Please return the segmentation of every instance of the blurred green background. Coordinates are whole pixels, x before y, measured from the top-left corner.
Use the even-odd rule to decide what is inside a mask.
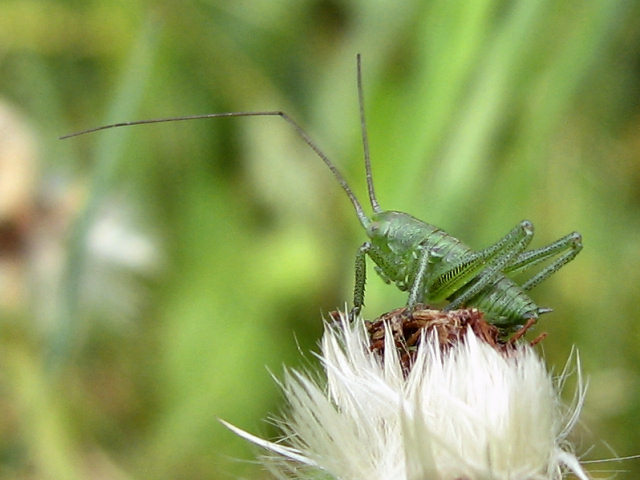
[[[282,408],[278,390],[268,371],[312,363],[323,314],[351,302],[354,252],[365,239],[348,201],[325,167],[283,121],[276,118],[223,119],[118,129],[63,141],[57,136],[114,121],[222,111],[283,109],[300,122],[343,171],[360,197],[366,200],[355,79],[355,53],[361,52],[374,178],[383,208],[405,211],[441,227],[477,249],[492,243],[525,217],[536,225],[535,248],[574,230],[583,233],[585,248],[577,259],[532,293],[538,304],[555,308],[534,331],[550,332],[540,349],[558,372],[576,344],[590,389],[575,439],[578,453],[591,460],[640,453],[640,325],[637,310],[640,275],[640,3],[631,1],[519,0],[349,1],[345,0],[165,1],[2,0],[0,10],[0,287],[0,477],[22,479],[191,479],[264,478],[251,447],[218,424],[219,417],[257,434],[276,435],[264,418]],[[371,271],[364,314],[369,318],[403,304],[407,296],[383,284]],[[590,464],[594,477],[639,478],[640,460]]]

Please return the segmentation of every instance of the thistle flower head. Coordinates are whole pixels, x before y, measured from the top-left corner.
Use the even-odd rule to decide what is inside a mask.
[[[282,388],[289,404],[288,415],[277,422],[283,434],[282,441],[270,442],[228,425],[233,431],[271,452],[265,462],[276,478],[360,480],[559,480],[569,471],[582,480],[588,479],[565,439],[576,420],[583,396],[582,386],[578,387],[573,409],[564,407],[557,395],[563,380],[554,381],[531,346],[497,341],[497,335],[487,334],[486,323],[468,322],[469,313],[482,317],[477,311],[440,312],[425,309],[422,316],[432,322],[415,331],[408,343],[406,335],[399,341],[398,332],[406,334],[407,321],[399,325],[386,317],[377,331],[367,330],[363,321],[350,323],[343,314],[335,325],[326,324],[320,355],[327,383],[318,381],[308,374],[293,370],[285,372]]]

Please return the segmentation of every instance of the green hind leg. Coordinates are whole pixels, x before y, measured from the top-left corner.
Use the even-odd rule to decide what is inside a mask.
[[[423,293],[422,298],[416,300],[438,301],[453,296],[468,284],[477,280],[487,273],[493,276],[498,273],[501,267],[516,255],[524,250],[530,241],[533,234],[533,225],[527,221],[522,221],[506,235],[496,243],[478,252],[470,252],[459,259],[446,270],[434,277],[431,275],[427,276],[426,268],[422,268],[422,275],[416,273],[412,290],[415,291],[419,282],[424,286],[421,291]],[[435,259],[443,257],[432,249],[429,253]],[[480,288],[486,283],[490,283],[491,277],[480,284]],[[466,301],[466,295],[461,301]],[[421,270],[418,265],[417,270]]]
[[[574,232],[550,244],[541,248],[522,253],[514,262],[506,267],[502,272],[506,273],[523,272],[536,265],[561,253],[566,252],[522,285],[522,289],[527,291],[533,288],[546,279],[569,262],[575,258],[582,248],[581,236],[578,232]]]
[[[533,225],[527,221],[523,221],[498,243],[483,250],[492,252],[492,255],[484,263],[480,272],[474,272],[474,276],[452,292],[454,295],[450,302],[445,308],[445,310],[451,310],[462,306],[490,284],[495,281],[498,275],[502,274],[503,270],[522,254],[533,237]],[[467,261],[464,257],[457,265],[462,265]],[[450,271],[455,272],[458,267],[456,264]],[[442,276],[447,276],[449,272],[445,272]],[[499,248],[495,247],[499,244]]]
[[[524,272],[534,266],[564,252],[564,253],[549,265],[527,281],[521,287],[522,291],[527,291],[533,288],[550,276],[575,257],[579,253],[582,248],[581,237],[576,231],[546,246],[519,254],[513,262],[508,264],[502,271],[502,273]],[[464,297],[468,299],[468,288],[463,289]],[[538,313],[543,313],[551,309],[538,308]],[[480,277],[488,276],[488,274],[483,272]],[[448,305],[447,308],[453,308]]]

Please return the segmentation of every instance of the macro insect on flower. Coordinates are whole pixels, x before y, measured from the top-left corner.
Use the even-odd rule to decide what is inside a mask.
[[[573,232],[546,246],[531,250],[526,250],[533,237],[533,224],[526,219],[521,222],[496,243],[476,252],[455,237],[434,226],[403,212],[382,209],[377,200],[373,183],[364,111],[360,54],[357,58],[357,84],[360,108],[360,116],[368,194],[373,213],[369,218],[347,182],[335,165],[300,126],[283,111],[230,112],[126,122],[103,126],[60,137],[66,138],[115,127],[207,118],[262,116],[278,116],[290,124],[310,148],[323,160],[347,195],[363,228],[369,238],[358,250],[355,261],[354,305],[351,314],[354,318],[363,307],[366,278],[366,255],[376,264],[375,270],[386,283],[394,283],[400,290],[409,292],[407,306],[412,308],[421,303],[437,304],[446,303],[445,309],[450,310],[465,306],[481,308],[491,322],[502,327],[517,327],[551,310],[539,306],[529,297],[528,292],[574,258],[582,248],[580,233]],[[520,285],[507,275],[525,272],[545,261],[549,264]]]
[[[260,438],[222,421],[232,431],[266,450],[262,463],[277,479],[378,480],[560,480],[570,473],[580,480],[589,480],[566,438],[577,421],[585,393],[577,357],[573,362],[578,373],[578,386],[571,406],[565,406],[559,398],[569,367],[554,381],[530,344],[501,339],[500,329],[486,322],[477,308],[444,312],[418,306],[412,311],[406,308],[394,310],[372,322],[349,322],[349,314],[335,315],[332,324],[326,323],[319,356],[323,373],[287,370],[280,384],[288,406],[287,412],[275,420],[282,439],[274,442]]]

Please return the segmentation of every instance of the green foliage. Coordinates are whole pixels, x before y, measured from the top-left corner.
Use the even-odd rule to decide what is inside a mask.
[[[65,277],[47,326],[36,320],[38,295],[27,295],[19,305],[1,310],[0,395],[0,477],[41,479],[110,478],[260,478],[259,466],[232,458],[253,458],[253,451],[217,422],[218,416],[258,434],[271,431],[260,419],[278,409],[279,396],[265,365],[278,377],[282,364],[300,363],[299,352],[313,349],[321,330],[321,313],[343,306],[352,296],[354,255],[364,236],[345,196],[324,166],[282,120],[270,118],[225,119],[118,129],[60,142],[59,135],[113,121],[224,111],[283,109],[301,124],[344,172],[361,199],[365,197],[355,77],[355,53],[361,52],[374,178],[382,208],[404,211],[442,228],[477,249],[496,241],[524,217],[536,224],[534,249],[576,229],[583,235],[585,248],[578,258],[531,293],[538,304],[556,310],[542,318],[537,330],[550,332],[543,345],[549,363],[560,367],[575,343],[591,381],[585,412],[584,450],[593,445],[589,458],[611,457],[607,443],[620,455],[639,453],[640,387],[640,327],[636,306],[640,281],[638,97],[637,67],[640,54],[637,5],[632,2],[548,0],[506,2],[445,0],[393,2],[322,0],[292,0],[151,2],[6,0],[0,4],[0,99],[17,107],[38,140],[41,185],[63,172],[86,190],[75,211]],[[91,225],[114,194],[141,212],[141,224],[163,248],[164,262],[153,275],[125,274],[139,288],[134,317],[124,321],[116,309],[98,314],[82,307],[80,288],[89,281],[83,248]],[[370,275],[364,314],[369,318],[403,304],[407,297]],[[624,463],[630,479],[640,474],[640,461]],[[103,294],[111,303],[126,302],[105,286]],[[620,464],[605,464],[593,469],[618,470]]]

